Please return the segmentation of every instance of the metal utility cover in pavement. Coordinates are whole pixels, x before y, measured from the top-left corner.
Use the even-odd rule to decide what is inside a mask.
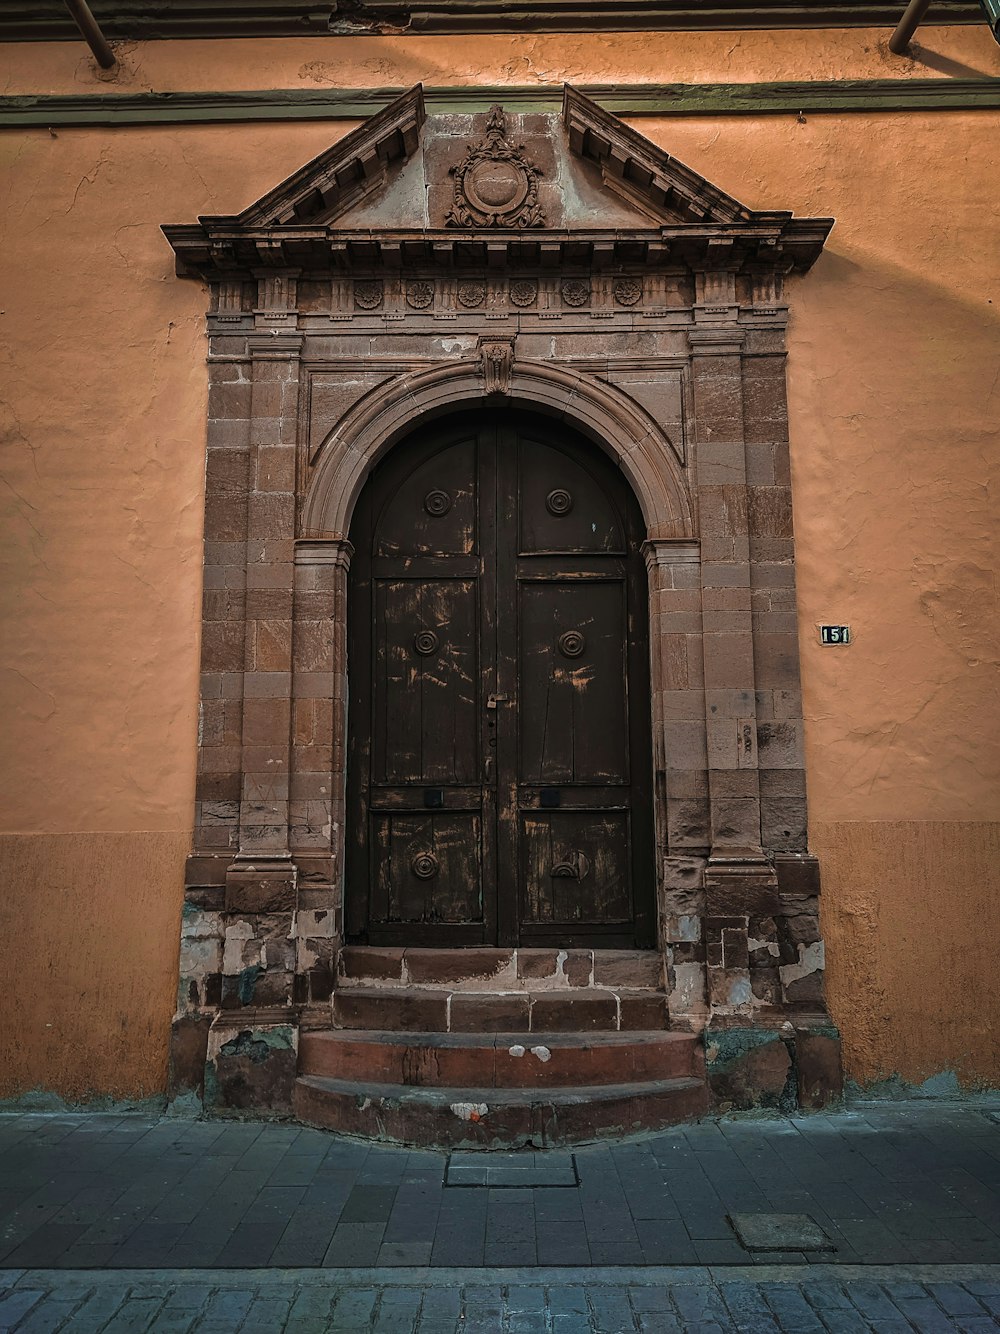
[[[780,1251],[785,1252],[831,1250],[836,1249],[823,1229],[808,1215],[762,1213],[758,1214],[730,1214],[730,1221],[742,1245],[749,1251]]]
[[[456,1152],[449,1155],[445,1176],[445,1187],[487,1186],[494,1187],[565,1187],[574,1188],[579,1184],[575,1156],[567,1153],[493,1153],[473,1152]]]

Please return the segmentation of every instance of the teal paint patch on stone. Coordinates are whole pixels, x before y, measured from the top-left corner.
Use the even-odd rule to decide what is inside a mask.
[[[10,1098],[0,1099],[0,1112],[66,1113],[159,1116],[164,1110],[167,1103],[166,1095],[161,1094],[133,1099],[118,1099],[103,1095],[89,1095],[79,1099],[67,1100],[52,1091],[36,1088]]]
[[[790,1112],[797,1108],[797,1086],[794,1060],[789,1046],[775,1030],[745,1028],[710,1030],[705,1032],[706,1069],[713,1093],[723,1110],[735,1109],[768,1108]]]
[[[845,1098],[848,1103],[875,1101],[896,1102],[930,1100],[950,1100],[973,1104],[980,1101],[994,1102],[1000,1095],[1000,1088],[990,1085],[963,1086],[956,1072],[943,1070],[919,1084],[909,1083],[896,1074],[864,1084],[851,1080],[845,1081]]]
[[[952,1071],[943,1071],[925,1080],[919,1087],[922,1095],[928,1097],[938,1097],[953,1098],[959,1096],[961,1091],[957,1075]]]
[[[258,980],[263,970],[260,965],[254,964],[241,971],[238,977],[238,994],[241,1004],[247,1006],[252,1003],[255,988]]]
[[[292,1049],[292,1028],[279,1027],[277,1028],[264,1028],[254,1031],[247,1029],[240,1031],[238,1035],[220,1048],[220,1055],[228,1057],[247,1056],[255,1065],[267,1060],[272,1051],[287,1051]]]

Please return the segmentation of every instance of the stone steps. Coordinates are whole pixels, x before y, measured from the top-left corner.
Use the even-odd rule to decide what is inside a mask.
[[[703,1054],[700,1041],[692,1034],[664,1032],[571,1034],[538,1032],[525,1041],[522,1034],[508,1033],[487,1037],[466,1034],[369,1032],[345,1030],[303,1031],[300,1037],[299,1070],[304,1075],[352,1081],[416,1087],[544,1088],[627,1084],[703,1075]]]
[[[658,951],[518,948],[486,948],[443,949],[346,946],[338,953],[337,988],[368,987],[372,986],[443,989],[451,991],[531,991],[586,988],[631,990],[663,987],[662,958]]]
[[[708,1089],[703,1080],[691,1076],[633,1083],[538,1089],[529,1088],[425,1087],[406,1084],[366,1083],[304,1074],[295,1082],[294,1107],[297,1120],[312,1126],[403,1145],[490,1148],[527,1146],[555,1147],[636,1133],[699,1117],[708,1111]]]
[[[564,989],[538,992],[479,992],[422,988],[339,987],[332,997],[332,1021],[335,1028],[404,1032],[499,1032],[529,1034],[537,1032],[651,1031],[665,1029],[668,1021],[667,1000],[662,992],[647,990]]]
[[[706,1113],[709,1103],[702,1042],[690,1033],[671,1032],[660,955],[647,951],[524,949],[428,949],[349,946],[340,951],[329,1024],[301,1030],[294,1107],[299,1121],[337,1131],[405,1145],[502,1147],[567,1144],[655,1129]]]

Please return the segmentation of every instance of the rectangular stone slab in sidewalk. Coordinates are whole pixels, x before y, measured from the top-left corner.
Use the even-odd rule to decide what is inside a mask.
[[[449,1155],[444,1186],[537,1187],[577,1187],[578,1179],[574,1154],[548,1151],[544,1153],[523,1152],[509,1153],[458,1151]]]
[[[748,1250],[754,1252],[778,1251],[783,1252],[827,1251],[836,1249],[823,1229],[808,1215],[798,1214],[760,1213],[756,1214],[730,1214],[730,1221],[742,1245]]]

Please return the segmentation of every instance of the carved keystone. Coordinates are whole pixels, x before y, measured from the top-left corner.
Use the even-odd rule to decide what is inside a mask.
[[[515,337],[481,336],[478,341],[479,361],[479,369],[484,382],[486,396],[504,395],[509,392],[514,361]]]

